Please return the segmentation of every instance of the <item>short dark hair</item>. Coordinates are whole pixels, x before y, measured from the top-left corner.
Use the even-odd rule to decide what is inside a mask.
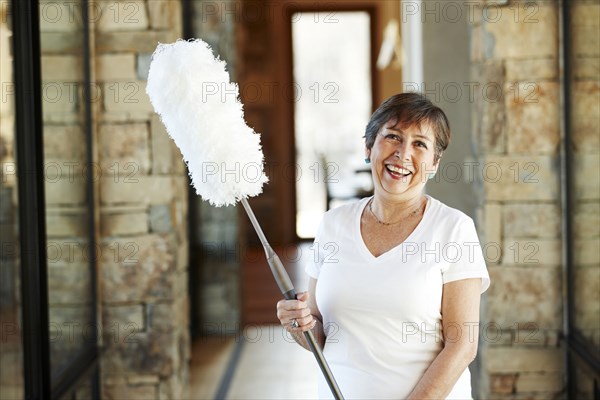
[[[448,119],[444,112],[423,95],[419,93],[410,92],[397,94],[389,98],[382,103],[372,115],[367,125],[364,138],[367,149],[371,149],[374,145],[377,134],[388,121],[395,121],[394,126],[401,125],[403,127],[428,125],[433,129],[435,137],[435,162],[439,161],[444,150],[447,148],[450,141],[451,133]]]

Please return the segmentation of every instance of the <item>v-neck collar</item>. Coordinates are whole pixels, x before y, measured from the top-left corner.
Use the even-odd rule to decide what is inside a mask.
[[[361,204],[359,204],[358,210],[355,216],[354,233],[357,240],[360,243],[359,248],[364,257],[370,262],[380,262],[388,258],[399,249],[403,247],[405,243],[410,243],[413,238],[418,235],[430,213],[429,211],[432,200],[430,196],[425,194],[426,200],[426,204],[423,216],[415,228],[404,241],[378,256],[374,256],[368,248],[363,238],[361,231],[361,218],[366,207],[369,202],[374,196],[371,196],[363,199]]]

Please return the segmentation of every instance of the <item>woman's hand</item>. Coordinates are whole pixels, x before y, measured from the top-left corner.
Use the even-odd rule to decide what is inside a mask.
[[[311,330],[315,325],[317,321],[311,314],[311,310],[308,305],[309,293],[307,292],[301,292],[297,294],[297,300],[280,300],[277,304],[277,316],[284,328],[291,333]],[[297,323],[297,327],[294,327],[294,319]]]

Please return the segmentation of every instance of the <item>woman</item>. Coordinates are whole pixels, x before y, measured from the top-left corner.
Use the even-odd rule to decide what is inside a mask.
[[[472,397],[468,366],[476,356],[477,348],[480,296],[487,288],[490,282],[473,222],[468,216],[425,194],[425,183],[436,173],[442,154],[450,140],[449,124],[444,112],[419,93],[397,94],[385,101],[373,114],[366,128],[366,162],[370,162],[374,184],[374,196],[328,211],[324,217],[315,240],[318,251],[315,263],[306,268],[310,278],[309,290],[299,295],[297,300],[283,300],[277,303],[277,317],[299,344],[308,348],[302,332],[312,328],[345,398],[468,399]],[[321,398],[332,396],[322,377],[318,390]]]

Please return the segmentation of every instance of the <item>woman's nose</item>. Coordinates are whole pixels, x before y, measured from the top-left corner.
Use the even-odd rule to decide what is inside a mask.
[[[410,152],[410,145],[409,147],[407,141],[403,141],[399,143],[398,143],[395,154],[397,155],[397,157],[403,160],[410,160],[411,155]]]

